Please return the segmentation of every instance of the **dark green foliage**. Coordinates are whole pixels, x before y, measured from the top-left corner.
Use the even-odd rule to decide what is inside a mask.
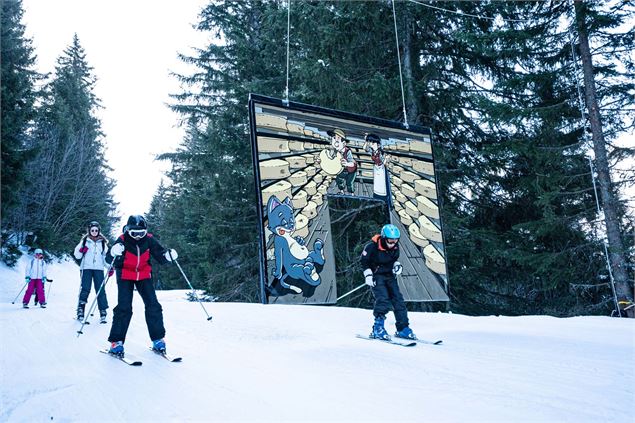
[[[3,244],[9,234],[10,222],[14,214],[16,205],[19,201],[18,193],[28,183],[24,171],[26,162],[31,152],[28,147],[28,130],[35,116],[34,104],[36,100],[35,84],[40,77],[34,70],[35,56],[30,39],[25,37],[25,29],[21,22],[23,12],[21,0],[2,1],[0,20],[1,33],[0,38],[1,47],[0,68],[0,87],[1,125],[2,149],[1,171],[2,185],[1,196]]]
[[[577,103],[568,30],[560,24],[573,10],[568,2],[530,2],[445,2],[442,7],[481,16],[500,17],[496,21],[452,14],[408,2],[396,2],[402,60],[410,65],[405,71],[406,101],[410,122],[433,128],[453,309],[467,313],[551,313],[559,315],[606,312],[611,295],[602,277],[601,243],[593,230],[598,220]],[[273,1],[242,2],[217,0],[200,14],[199,29],[218,37],[193,57],[181,57],[196,68],[193,74],[179,76],[188,89],[174,97],[174,108],[188,123],[188,137],[179,151],[162,156],[172,162],[171,185],[159,189],[151,211],[161,235],[179,250],[196,286],[228,300],[258,300],[258,240],[247,110],[249,92],[283,98],[286,85],[286,5]],[[309,1],[291,3],[290,100],[395,120],[402,120],[402,106],[391,2],[335,2]],[[380,225],[375,214],[357,213],[353,220],[334,205],[335,219],[351,229],[353,237],[335,236],[338,270],[350,286],[339,286],[340,294],[362,282],[354,264],[366,236]],[[616,77],[606,86],[607,98],[619,98],[621,108],[632,103],[630,81]],[[609,118],[616,133],[629,125],[626,119]],[[352,298],[345,303],[370,306],[370,298]],[[627,36],[613,37],[602,34],[627,49]],[[164,286],[184,287],[175,273]],[[598,71],[610,77],[610,64]],[[627,71],[632,71],[632,62],[625,61]]]
[[[83,50],[76,35],[71,44],[58,59],[55,73],[44,89],[29,144],[33,151],[28,158],[26,175],[31,184],[20,191],[20,201],[10,228],[15,232],[32,231],[35,237],[35,244],[56,255],[72,251],[80,236],[85,233],[89,221],[96,220],[100,222],[104,233],[108,233],[114,220],[112,213],[115,208],[111,193],[113,182],[105,175],[109,169],[104,160],[100,123],[96,116],[100,103],[93,93],[95,81]]]

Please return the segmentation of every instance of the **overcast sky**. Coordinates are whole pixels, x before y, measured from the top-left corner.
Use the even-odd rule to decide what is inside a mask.
[[[99,113],[105,135],[106,157],[117,185],[114,191],[115,199],[120,203],[118,212],[125,219],[128,215],[145,213],[168,165],[153,160],[157,154],[175,150],[183,138],[183,130],[176,127],[179,118],[165,106],[171,94],[179,92],[179,83],[168,75],[170,71],[182,72],[188,70],[177,58],[177,53],[191,53],[191,48],[205,45],[206,37],[193,29],[199,12],[209,0],[127,0],[88,1],[84,0],[23,0],[24,15],[23,23],[26,27],[26,36],[32,39],[38,60],[37,67],[40,72],[53,72],[56,60],[71,43],[75,32],[86,53],[88,64],[94,68],[93,73],[98,78],[94,93],[101,99],[104,108]]]

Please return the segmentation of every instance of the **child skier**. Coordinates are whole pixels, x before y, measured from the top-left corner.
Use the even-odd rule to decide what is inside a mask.
[[[375,235],[370,243],[365,246],[361,256],[361,263],[366,284],[371,287],[375,300],[373,312],[375,319],[370,337],[390,341],[390,337],[384,327],[385,316],[389,312],[392,305],[396,320],[396,337],[410,339],[416,339],[415,335],[409,327],[407,312],[403,297],[399,289],[396,276],[402,273],[402,266],[397,260],[399,256],[399,248],[398,243],[400,236],[400,231],[395,225],[387,224],[382,227],[381,234]]]
[[[106,319],[108,304],[105,290],[99,288],[104,280],[105,257],[108,249],[108,242],[101,233],[99,222],[93,221],[88,224],[87,232],[81,239],[74,251],[75,258],[80,261],[80,274],[81,280],[80,291],[77,308],[77,320],[82,320],[84,317],[85,308],[91,289],[91,281],[94,285],[95,293],[99,292],[97,299],[98,306],[100,314],[100,323],[106,323]]]
[[[29,308],[28,304],[34,291],[37,293],[37,297],[41,307],[46,308],[46,302],[44,292],[44,282],[46,279],[46,264],[43,258],[43,251],[39,248],[34,251],[34,257],[32,257],[29,263],[26,267],[25,274],[25,280],[28,284],[28,287],[23,298],[23,308]]]
[[[123,346],[132,315],[132,307],[133,291],[135,287],[142,298],[145,306],[145,318],[154,351],[166,352],[166,345],[164,341],[165,331],[163,320],[162,308],[157,298],[152,277],[152,268],[150,260],[153,258],[162,264],[176,260],[178,256],[175,250],[166,250],[147,230],[147,224],[143,216],[134,215],[129,217],[123,233],[112,246],[105,259],[110,264],[114,259],[114,266],[116,270],[118,290],[118,303],[113,312],[113,321],[108,341],[111,342],[110,353],[123,356],[124,352]]]

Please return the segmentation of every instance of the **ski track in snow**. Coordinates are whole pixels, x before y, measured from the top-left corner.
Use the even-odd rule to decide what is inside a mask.
[[[493,316],[473,317],[444,313],[410,313],[411,325],[420,338],[445,341],[441,346],[423,345],[407,348],[356,339],[354,334],[370,332],[372,311],[335,307],[216,303],[203,303],[214,319],[209,323],[199,305],[185,300],[186,291],[162,291],[157,294],[163,307],[168,353],[184,357],[182,363],[171,363],[148,350],[150,342],[144,320],[143,303],[135,293],[134,313],[125,345],[127,352],[144,363],[141,367],[131,367],[97,351],[106,346],[116,299],[116,286],[111,279],[106,289],[110,306],[107,325],[100,325],[98,316],[91,316],[80,337],[76,333],[82,324],[73,319],[79,287],[79,271],[73,262],[51,263],[49,273],[54,280],[47,308],[21,309],[21,297],[11,304],[24,282],[24,257],[14,270],[0,265],[0,422],[153,421],[311,421],[540,422],[630,422],[635,404],[635,326],[632,320],[603,317],[578,317],[563,319],[546,316],[501,317]],[[387,317],[387,330],[394,333],[394,316]]]

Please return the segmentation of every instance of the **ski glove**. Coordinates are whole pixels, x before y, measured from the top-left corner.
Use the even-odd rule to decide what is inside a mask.
[[[178,254],[177,253],[174,249],[170,249],[164,253],[164,257],[170,262],[177,259],[178,258]]]
[[[31,279],[29,276],[26,276],[25,279],[26,283],[29,283]]]
[[[392,273],[397,276],[401,274],[403,269],[403,268],[400,262],[396,261],[393,266]]]
[[[375,280],[374,282],[373,274],[371,269],[365,269],[363,273],[365,277],[365,284],[371,287],[374,287],[376,284]]]
[[[114,273],[115,272],[114,268],[111,267],[109,271],[108,272],[108,276],[111,277]]]
[[[85,247],[81,247],[79,250],[80,253],[85,254],[87,251],[88,253],[88,247],[84,246]]]
[[[111,248],[110,254],[114,257],[120,256],[123,252],[125,248],[124,248],[123,244],[119,243],[115,243]]]

